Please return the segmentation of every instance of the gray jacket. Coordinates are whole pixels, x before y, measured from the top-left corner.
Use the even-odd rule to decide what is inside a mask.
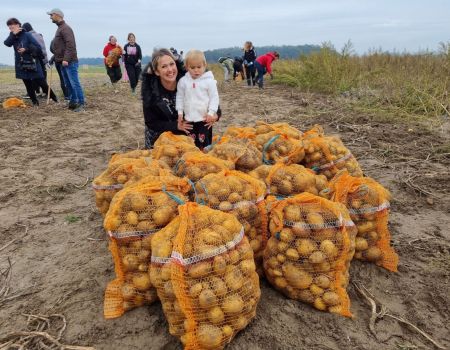
[[[34,30],[32,30],[29,32],[33,37],[39,44],[41,48],[42,52],[44,56],[43,62],[46,64],[48,63],[48,59],[45,43],[42,34],[38,33]]]

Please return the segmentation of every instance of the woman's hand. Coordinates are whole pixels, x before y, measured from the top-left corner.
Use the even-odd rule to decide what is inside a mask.
[[[22,48],[17,49],[17,51],[19,54],[23,54],[26,50],[26,49],[22,47]]]
[[[177,126],[178,130],[185,132],[187,134],[189,134],[193,127],[192,124],[183,120],[178,120],[177,122]]]
[[[218,119],[218,117],[217,115],[211,116],[212,115],[208,115],[204,117],[205,122],[208,127],[208,129],[210,129]]]

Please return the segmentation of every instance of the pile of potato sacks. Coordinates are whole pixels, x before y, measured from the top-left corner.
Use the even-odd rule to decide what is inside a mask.
[[[349,280],[349,266],[353,258],[374,263],[391,271],[397,271],[398,257],[390,245],[390,235],[387,227],[390,193],[374,180],[364,177],[356,159],[337,136],[327,136],[320,125],[303,132],[285,123],[259,123],[252,127],[231,126],[203,152],[198,149],[190,137],[165,132],[159,137],[152,150],[139,150],[113,155],[106,170],[93,183],[97,206],[104,219],[104,227],[109,236],[109,243],[115,266],[116,278],[108,284],[105,293],[104,314],[106,318],[114,318],[133,308],[160,300],[172,334],[178,337],[187,349],[221,349],[254,318],[260,295],[259,278],[265,276],[274,287],[288,297],[310,304],[319,310],[350,316],[350,301],[346,291]]]

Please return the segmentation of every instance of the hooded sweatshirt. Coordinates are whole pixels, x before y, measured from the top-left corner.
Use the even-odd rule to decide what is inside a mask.
[[[114,45],[112,45],[109,41],[104,48],[103,51],[103,56],[105,57],[104,61],[105,65],[112,66],[119,66],[120,64],[119,60],[123,52],[121,47],[118,44]],[[117,49],[117,48],[120,49],[120,55],[118,51],[118,55],[111,60],[111,62],[108,62],[107,58],[112,50]]]
[[[179,80],[177,87],[176,104],[176,109],[179,114],[184,112],[186,121],[195,122],[204,121],[204,118],[207,114],[212,116],[216,114],[219,106],[219,97],[217,87],[217,83],[211,71],[207,71],[203,75],[196,79],[193,79],[189,73]]]
[[[268,74],[271,74],[272,72],[271,63],[276,59],[275,55],[271,52],[268,53],[259,57],[255,60],[259,63],[264,67],[266,68]]]

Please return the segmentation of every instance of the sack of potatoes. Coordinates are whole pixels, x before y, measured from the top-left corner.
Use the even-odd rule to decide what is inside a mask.
[[[297,164],[301,162],[305,156],[305,152],[303,148],[303,142],[300,140],[292,138],[282,133],[275,131],[269,133],[257,135],[255,139],[258,148],[262,153],[262,159],[265,164],[272,164],[278,161]]]
[[[286,135],[291,138],[299,140],[302,138],[303,133],[299,130],[292,126],[287,123],[281,122],[276,123],[272,123],[272,124],[260,121],[255,122],[255,131],[257,135],[266,134],[274,131],[277,132],[282,133]]]
[[[316,173],[325,175],[329,181],[339,170],[346,168],[352,176],[360,177],[364,175],[357,161],[348,148],[346,148],[338,136],[312,136],[303,140],[304,149],[305,155],[302,164],[309,168],[313,169]]]
[[[195,186],[195,202],[206,205],[211,208],[232,214],[239,220],[244,229],[244,233],[248,239],[253,251],[257,268],[257,272],[262,276],[262,257],[264,248],[267,241],[267,218],[266,207],[264,199],[266,192],[266,187],[264,183],[244,173],[237,171],[224,171],[217,174],[210,174],[201,179]]]
[[[328,186],[327,178],[323,175],[318,175],[313,171],[298,164],[286,165],[283,163],[275,163],[270,169],[265,181],[268,188],[268,192],[273,195],[280,197],[287,197],[296,195],[305,192],[317,195]]]
[[[106,318],[117,317],[121,315],[127,310],[133,307],[139,306],[151,300],[144,295],[152,286],[147,284],[146,276],[150,260],[151,244],[151,238],[154,233],[168,224],[178,213],[178,205],[187,201],[186,193],[190,190],[189,181],[172,176],[164,179],[143,184],[139,183],[128,187],[119,192],[114,198],[104,220],[104,227],[110,238],[110,247],[115,266],[116,279],[108,284],[105,294],[105,308],[104,313]],[[147,290],[144,286],[148,286]]]
[[[223,134],[223,136],[231,137],[233,138],[250,139],[254,139],[256,135],[256,131],[255,128],[251,127],[246,127],[236,126],[232,125],[227,128]]]
[[[248,139],[244,139],[226,136],[223,136],[214,146],[208,154],[212,155],[218,158],[231,161],[235,164],[235,169],[244,172],[248,172],[253,170],[262,164],[262,154],[255,143]]]
[[[234,163],[230,161],[221,159],[209,154],[206,154],[200,151],[194,152],[188,152],[184,154],[176,164],[174,168],[174,173],[178,176],[182,177],[186,177],[190,180],[194,182],[209,174],[216,173],[220,172],[227,169],[234,170]]]
[[[165,175],[171,173],[170,169],[165,163],[149,158],[121,158],[112,163],[110,162],[107,169],[101,174],[94,179],[92,187],[95,194],[96,205],[101,214],[104,216],[109,209],[110,203],[115,194],[127,185],[137,182],[143,177],[150,175]]]
[[[169,145],[167,144],[175,145],[179,143],[186,143],[195,146],[195,142],[194,141],[190,136],[184,135],[176,135],[169,131],[165,132],[163,132],[157,139],[154,143],[154,147],[158,147],[164,145]]]
[[[380,184],[371,178],[367,177],[360,178],[349,175],[347,171],[343,170],[336,175],[330,182],[329,190],[332,200],[343,204],[348,208],[351,218],[355,224],[358,231],[355,242],[355,253],[354,258],[374,263],[385,268],[390,271],[397,272],[398,262],[399,258],[392,246],[390,245],[391,237],[388,227],[390,192]]]
[[[123,153],[119,153],[113,154],[110,160],[110,164],[115,162],[121,159],[128,158],[134,159],[151,157],[152,150],[144,149],[142,150],[134,150],[127,152]]]
[[[249,175],[262,181],[266,183],[266,180],[269,174],[270,170],[273,166],[274,165],[263,164],[248,173]]]
[[[349,309],[350,303],[346,290],[349,280],[349,267],[354,253],[356,231],[345,206],[308,193],[305,193],[279,201],[272,202],[269,217],[269,228],[271,236],[265,249],[263,266],[268,281],[278,290],[290,298],[302,301],[312,305],[319,310],[335,313],[345,316],[352,316]]]
[[[188,203],[179,207],[179,216],[163,229],[155,234],[152,243],[152,261],[150,270],[151,282],[156,288],[172,335],[178,336],[186,349],[223,349],[240,330],[244,329],[256,315],[256,307],[260,297],[259,278],[255,270],[252,250],[238,220],[232,215],[193,203]]]

